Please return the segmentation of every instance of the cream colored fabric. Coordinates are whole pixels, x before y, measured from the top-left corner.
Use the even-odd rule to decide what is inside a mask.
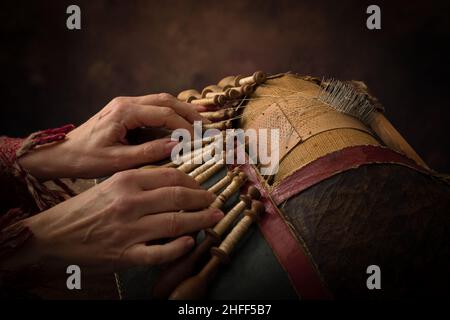
[[[314,83],[289,74],[280,77],[269,79],[263,84],[259,86],[249,100],[243,111],[243,115],[241,119],[241,127],[245,129],[276,128],[280,129],[280,168],[273,182],[276,184],[298,169],[322,156],[349,146],[364,145],[379,145],[376,139],[371,135],[371,131],[358,120],[350,116],[338,112],[316,99],[321,88]]]

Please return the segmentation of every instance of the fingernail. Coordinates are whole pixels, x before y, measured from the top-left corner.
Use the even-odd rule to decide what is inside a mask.
[[[176,141],[168,141],[170,142],[166,143],[165,147],[165,151],[168,153],[170,153],[175,146],[180,142]]]
[[[217,197],[213,192],[208,192],[208,193],[210,197],[211,202],[215,200]]]
[[[217,209],[213,212],[213,217],[215,221],[219,221],[220,220],[224,217],[224,213],[221,211]]]
[[[192,248],[194,245],[194,239],[191,237],[189,237],[185,242],[185,244],[187,248]]]
[[[212,121],[206,118],[202,117],[202,119],[203,123],[207,124],[211,124],[212,122]]]

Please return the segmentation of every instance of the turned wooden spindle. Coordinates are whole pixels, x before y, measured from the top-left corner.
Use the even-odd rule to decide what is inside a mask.
[[[162,165],[162,167],[167,168],[175,168],[179,165],[175,163],[171,161],[172,162],[169,162],[165,164]]]
[[[240,200],[233,208],[229,210],[225,216],[221,219],[213,229],[207,229],[206,231],[209,235],[212,231],[216,235],[220,237],[224,234],[231,225],[242,212],[244,209],[249,207],[250,203],[252,204],[251,210],[258,210],[257,205],[258,207],[258,202],[251,202],[251,200],[260,200],[260,194],[257,188],[250,186],[247,195],[241,195]]]
[[[207,190],[209,191],[216,194],[221,190],[231,183],[232,179],[237,175],[238,175],[239,171],[237,170],[231,170],[233,171],[228,171],[226,175],[220,180],[213,185]]]
[[[210,232],[206,231],[205,237],[195,248],[192,252],[176,261],[161,273],[157,280],[153,290],[153,296],[156,298],[163,299],[167,298],[174,289],[184,280],[193,275],[196,269],[201,263],[205,263],[212,246],[220,244],[220,237],[224,233],[221,231],[229,228],[234,220],[230,218],[226,220],[226,225],[222,224],[216,231]],[[241,195],[239,203],[228,212],[222,220],[230,214],[234,217],[237,217],[245,208],[249,208],[252,202],[252,199],[259,199],[259,193],[255,187],[250,186],[247,195]]]
[[[252,224],[264,210],[264,205],[258,201],[257,202],[252,210],[246,210],[245,215],[235,226],[222,242],[219,247],[213,247],[211,250],[212,257],[202,270],[196,275],[183,281],[182,283],[177,286],[168,299],[175,300],[192,300],[204,298],[206,296],[209,286],[212,282],[221,264],[229,263],[231,254],[239,241],[246,233]]]
[[[226,108],[216,111],[200,112],[200,115],[205,118],[211,121],[221,121],[234,117],[236,111],[232,108]]]
[[[242,96],[243,95],[242,92],[241,87],[231,87],[225,90],[225,95],[231,100],[236,99]]]
[[[251,76],[243,78],[239,80],[239,85],[241,86],[249,84],[260,84],[265,81],[267,76],[266,75],[265,73],[261,71],[257,71]]]
[[[195,149],[192,151],[179,157],[177,160],[178,160],[176,163],[172,161],[163,165],[163,167],[177,168],[178,167],[185,162],[191,160],[203,152],[203,148],[197,148],[199,149]]]
[[[185,173],[188,173],[203,164],[203,157],[208,153],[210,153],[213,157],[215,153],[215,148],[207,146],[207,147],[203,148],[201,152],[192,158],[190,158],[185,162],[180,165],[177,169]]]
[[[237,176],[233,177],[233,178],[231,182],[216,198],[210,205],[209,207],[212,208],[221,208],[225,203],[232,195],[238,191],[238,190],[246,180],[247,179],[247,175],[243,172],[239,172]]]
[[[219,134],[210,136],[204,137],[201,139],[191,140],[191,146],[195,146],[196,142],[198,144],[201,140],[202,145],[204,145],[212,142],[217,138],[220,136],[222,136],[222,138],[225,134],[225,132],[220,132]]]
[[[255,89],[255,86],[251,84],[246,84],[248,85],[244,85],[240,87],[241,89],[242,95],[248,95],[252,93]]]
[[[244,76],[238,75],[236,76],[230,76],[226,77],[219,81],[218,85],[220,88],[221,86],[223,90],[227,90],[229,88],[241,86],[239,84],[240,79],[244,78],[242,77]]]
[[[178,163],[170,162],[163,165],[161,166],[166,167],[168,167],[173,168],[179,166],[181,162],[182,163],[187,161],[192,158],[198,155],[199,153],[204,151],[204,148],[209,147],[213,147],[214,145],[210,142],[214,142],[217,137],[221,136],[223,140],[224,135],[225,137],[225,132],[223,131],[219,134],[212,136],[205,137],[201,139],[193,140],[189,142],[191,151],[187,153],[180,156],[179,161],[176,162]],[[199,145],[201,146],[199,149]]]
[[[202,129],[205,131],[209,129],[217,129],[222,131],[228,129],[232,128],[232,120],[223,120],[225,121],[214,122],[216,123],[207,124],[203,125]]]
[[[200,99],[202,96],[198,91],[193,89],[188,89],[190,90],[185,90],[179,93],[177,97],[177,99],[182,100],[180,101],[190,102],[195,99]]]
[[[224,98],[220,98],[220,99],[224,99],[224,101],[230,100],[229,99],[229,97],[224,93],[226,92],[210,92],[206,94],[205,98],[213,98],[217,96],[224,96]]]
[[[220,161],[216,163],[207,169],[203,172],[199,174],[195,177],[194,178],[197,182],[201,184],[205,182],[215,174],[221,170],[225,165],[224,160],[220,160]]]
[[[224,94],[222,88],[216,85],[211,85],[209,86],[208,86],[203,89],[201,94],[202,98],[207,98],[215,96],[213,95],[209,95],[208,97],[208,94],[213,93],[217,94],[218,93]]]
[[[195,179],[198,176],[203,173],[211,167],[218,162],[214,157],[204,163],[199,167],[190,172],[191,173],[187,174]]]
[[[251,94],[254,90],[254,85],[250,84],[244,84],[246,85],[235,87],[234,87],[227,89],[226,94],[229,92],[234,94],[235,95],[236,95],[235,99],[236,98]]]
[[[225,104],[228,100],[224,93],[221,95],[216,95],[212,97],[208,98],[203,98],[191,100],[190,103],[200,105],[221,105]]]
[[[206,154],[207,152],[211,152],[214,148],[214,144],[208,143],[210,144],[203,145],[199,148],[195,148],[189,152],[179,157],[177,162],[181,165],[181,164],[191,162],[201,154]]]

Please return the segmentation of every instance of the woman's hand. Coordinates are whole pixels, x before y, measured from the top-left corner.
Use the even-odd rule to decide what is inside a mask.
[[[98,113],[86,122],[69,133],[65,141],[48,145],[41,146],[20,158],[19,161],[23,168],[40,180],[48,180],[58,178],[92,178],[110,175],[116,172],[163,159],[170,155],[172,148],[177,144],[168,138],[155,140],[138,145],[127,145],[126,136],[128,130],[143,127],[164,127],[170,129],[182,128],[193,132],[192,122],[199,120],[205,122],[209,122],[201,117],[198,111],[205,110],[204,106],[197,106],[179,101],[171,95],[163,93],[137,97],[119,97],[114,99]]]
[[[194,179],[176,169],[135,169],[118,173],[96,186],[48,210],[23,221],[35,235],[29,246],[7,263],[11,267],[39,262],[56,266],[73,264],[90,267],[104,272],[113,271],[132,266],[162,264],[173,260],[188,252],[195,242],[188,236],[181,236],[215,225],[224,215],[219,209],[204,209],[216,198],[213,194],[201,188]],[[147,242],[164,238],[177,238],[165,244],[148,245]]]

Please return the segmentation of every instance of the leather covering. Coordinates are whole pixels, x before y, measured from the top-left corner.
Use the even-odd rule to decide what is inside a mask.
[[[281,207],[285,217],[305,244],[322,277],[336,298],[366,298],[370,297],[397,298],[411,296],[434,296],[447,295],[450,282],[450,262],[448,258],[450,253],[450,188],[448,184],[430,175],[421,173],[408,167],[389,164],[369,164],[331,177],[291,198]],[[368,290],[366,284],[367,275],[366,270],[369,265],[378,265],[381,270],[381,290]]]

